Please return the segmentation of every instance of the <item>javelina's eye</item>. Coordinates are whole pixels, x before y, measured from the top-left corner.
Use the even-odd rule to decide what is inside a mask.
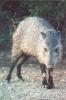
[[[44,51],[47,52],[49,50],[46,48],[44,48]]]
[[[58,53],[59,51],[58,47],[57,49],[56,47],[55,52]]]

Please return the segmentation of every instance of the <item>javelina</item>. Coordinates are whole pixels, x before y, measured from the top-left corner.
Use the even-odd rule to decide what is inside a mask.
[[[13,39],[12,54],[12,62],[11,67],[9,73],[7,77],[7,80],[10,81],[12,72],[16,64],[17,64],[17,74],[18,78],[22,79],[21,72],[21,65],[31,56],[32,56],[36,57],[40,64],[40,66],[42,74],[43,79],[42,84],[45,86],[46,85],[48,89],[51,88],[53,88],[54,85],[53,80],[53,76],[52,74],[53,70],[53,66],[55,66],[57,62],[58,63],[61,59],[61,54],[62,54],[61,52],[62,48],[61,43],[61,39],[60,32],[57,32],[47,21],[42,18],[38,17],[30,17],[24,20],[19,24],[17,29],[13,35]]]

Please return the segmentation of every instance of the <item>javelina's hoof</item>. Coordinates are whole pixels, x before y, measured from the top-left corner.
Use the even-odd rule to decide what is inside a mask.
[[[10,82],[11,78],[11,76],[9,74],[6,79],[8,83]]]
[[[48,84],[47,87],[47,89],[51,89],[55,86],[52,84]]]
[[[48,80],[47,87],[47,89],[52,89],[54,86],[53,79],[51,75]]]
[[[22,80],[23,82],[24,80],[21,75],[17,77],[19,78],[18,79]]]
[[[43,77],[42,85],[44,85],[44,89],[47,84],[47,81],[46,76],[44,79]]]

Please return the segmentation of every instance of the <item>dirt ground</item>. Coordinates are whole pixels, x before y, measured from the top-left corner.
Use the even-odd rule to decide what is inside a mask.
[[[43,87],[41,82],[42,80],[41,76],[41,72],[38,64],[34,63],[34,62],[29,64],[29,63],[24,64],[22,67],[22,75],[25,80],[23,81],[19,80],[16,75],[16,69],[15,67],[14,71],[12,75],[12,78],[10,83],[7,83],[6,78],[7,75],[9,70],[10,58],[10,53],[6,53],[2,52],[0,54],[0,100],[66,100],[66,67],[65,69],[66,65],[66,60],[64,60],[64,62],[62,64],[58,65],[57,66],[54,70],[54,76],[53,74],[54,79],[55,87],[56,88],[50,89],[49,90]],[[29,60],[28,62],[30,62]]]

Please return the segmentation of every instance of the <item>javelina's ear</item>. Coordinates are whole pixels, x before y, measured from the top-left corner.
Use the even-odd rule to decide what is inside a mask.
[[[41,33],[43,38],[47,37],[46,36],[46,34],[42,32]]]

